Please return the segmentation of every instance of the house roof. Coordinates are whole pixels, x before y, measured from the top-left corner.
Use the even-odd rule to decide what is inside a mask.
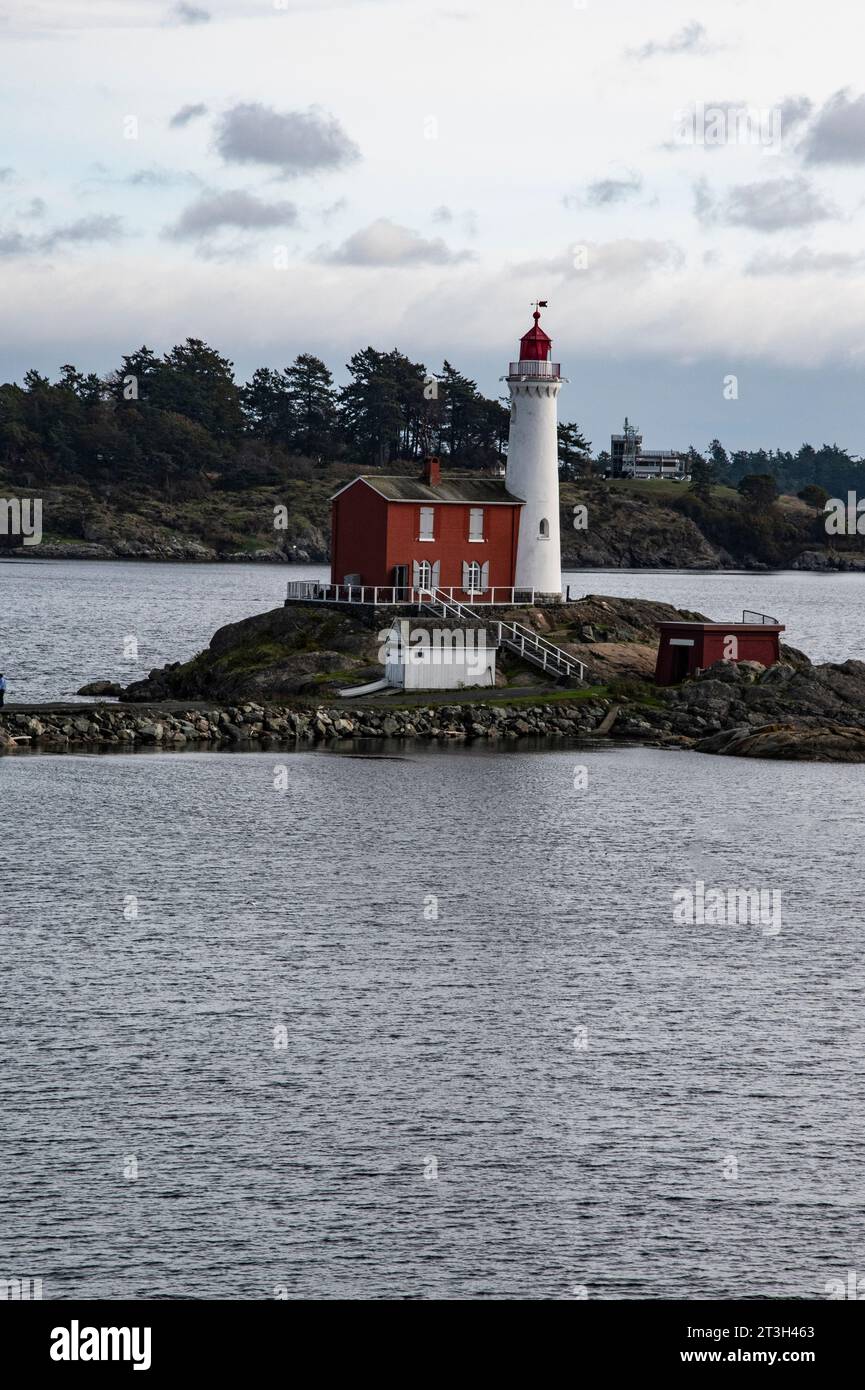
[[[337,491],[331,500],[360,480],[389,501],[421,503],[451,503],[523,506],[525,501],[509,493],[504,479],[486,476],[442,475],[439,483],[432,485],[413,475],[361,475]]]

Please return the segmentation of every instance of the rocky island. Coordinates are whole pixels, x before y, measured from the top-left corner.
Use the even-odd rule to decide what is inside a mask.
[[[865,761],[865,662],[815,664],[795,648],[781,646],[782,662],[766,669],[754,662],[720,662],[677,686],[662,688],[653,685],[658,621],[705,621],[704,616],[652,601],[589,595],[577,602],[520,610],[520,619],[585,663],[585,680],[567,685],[539,680],[541,673],[502,651],[494,690],[376,694],[365,699],[340,697],[339,690],[380,676],[379,648],[393,610],[293,604],[219,628],[205,650],[184,663],[172,663],[125,688],[96,682],[81,692],[115,697],[90,705],[11,706],[0,712],[0,751],[90,749],[269,747],[336,740],[614,740],[725,755],[827,761]]]

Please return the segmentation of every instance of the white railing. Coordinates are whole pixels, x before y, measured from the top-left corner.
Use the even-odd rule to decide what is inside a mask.
[[[409,586],[380,586],[335,584],[329,581],[295,580],[287,582],[287,600],[309,602],[370,604],[376,606],[422,603],[432,596],[433,591]],[[466,596],[471,603],[488,606],[533,605],[535,597],[535,589],[507,586],[494,586],[483,591],[451,587],[434,591],[454,600],[456,595]]]
[[[585,665],[570,654],[548,642],[529,629],[513,622],[496,622],[495,626],[499,645],[503,645],[544,670],[555,675],[570,678],[576,673],[579,680],[585,680]],[[449,617],[464,621],[468,619],[481,619],[481,615],[453,599],[451,591],[438,590],[424,599],[424,606],[443,617]]]
[[[585,665],[560,648],[539,637],[535,633],[519,624],[497,622],[496,627],[500,643],[507,646],[546,671],[551,670],[556,674],[571,677],[576,671],[580,680],[584,679]]]
[[[509,362],[509,377],[550,378],[560,378],[560,363],[538,360],[521,360],[516,362]]]

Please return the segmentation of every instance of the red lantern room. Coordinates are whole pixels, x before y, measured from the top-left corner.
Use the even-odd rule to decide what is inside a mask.
[[[551,355],[552,340],[539,326],[540,312],[537,306],[533,314],[534,326],[520,339],[520,361],[547,361]]]
[[[508,381],[534,381],[540,378],[560,379],[560,364],[551,362],[552,339],[539,327],[540,309],[547,307],[547,301],[538,300],[533,314],[534,326],[520,339],[519,361],[510,363],[509,368]]]

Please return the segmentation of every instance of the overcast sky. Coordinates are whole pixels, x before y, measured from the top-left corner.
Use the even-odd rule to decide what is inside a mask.
[[[0,0],[4,80],[0,97],[0,377],[17,379],[30,365],[54,375],[64,361],[104,373],[142,342],[161,351],[187,336],[202,336],[233,359],[241,377],[260,364],[283,366],[301,350],[315,351],[343,381],[348,354],[368,344],[398,348],[435,368],[445,356],[493,395],[538,297],[551,301],[543,321],[570,382],[560,398],[561,417],[578,420],[599,448],[627,412],[652,446],[705,445],[713,435],[734,447],[836,441],[863,453],[865,112],[860,8],[846,0],[729,0],[711,5],[670,0],[451,0],[442,6],[419,0]]]

